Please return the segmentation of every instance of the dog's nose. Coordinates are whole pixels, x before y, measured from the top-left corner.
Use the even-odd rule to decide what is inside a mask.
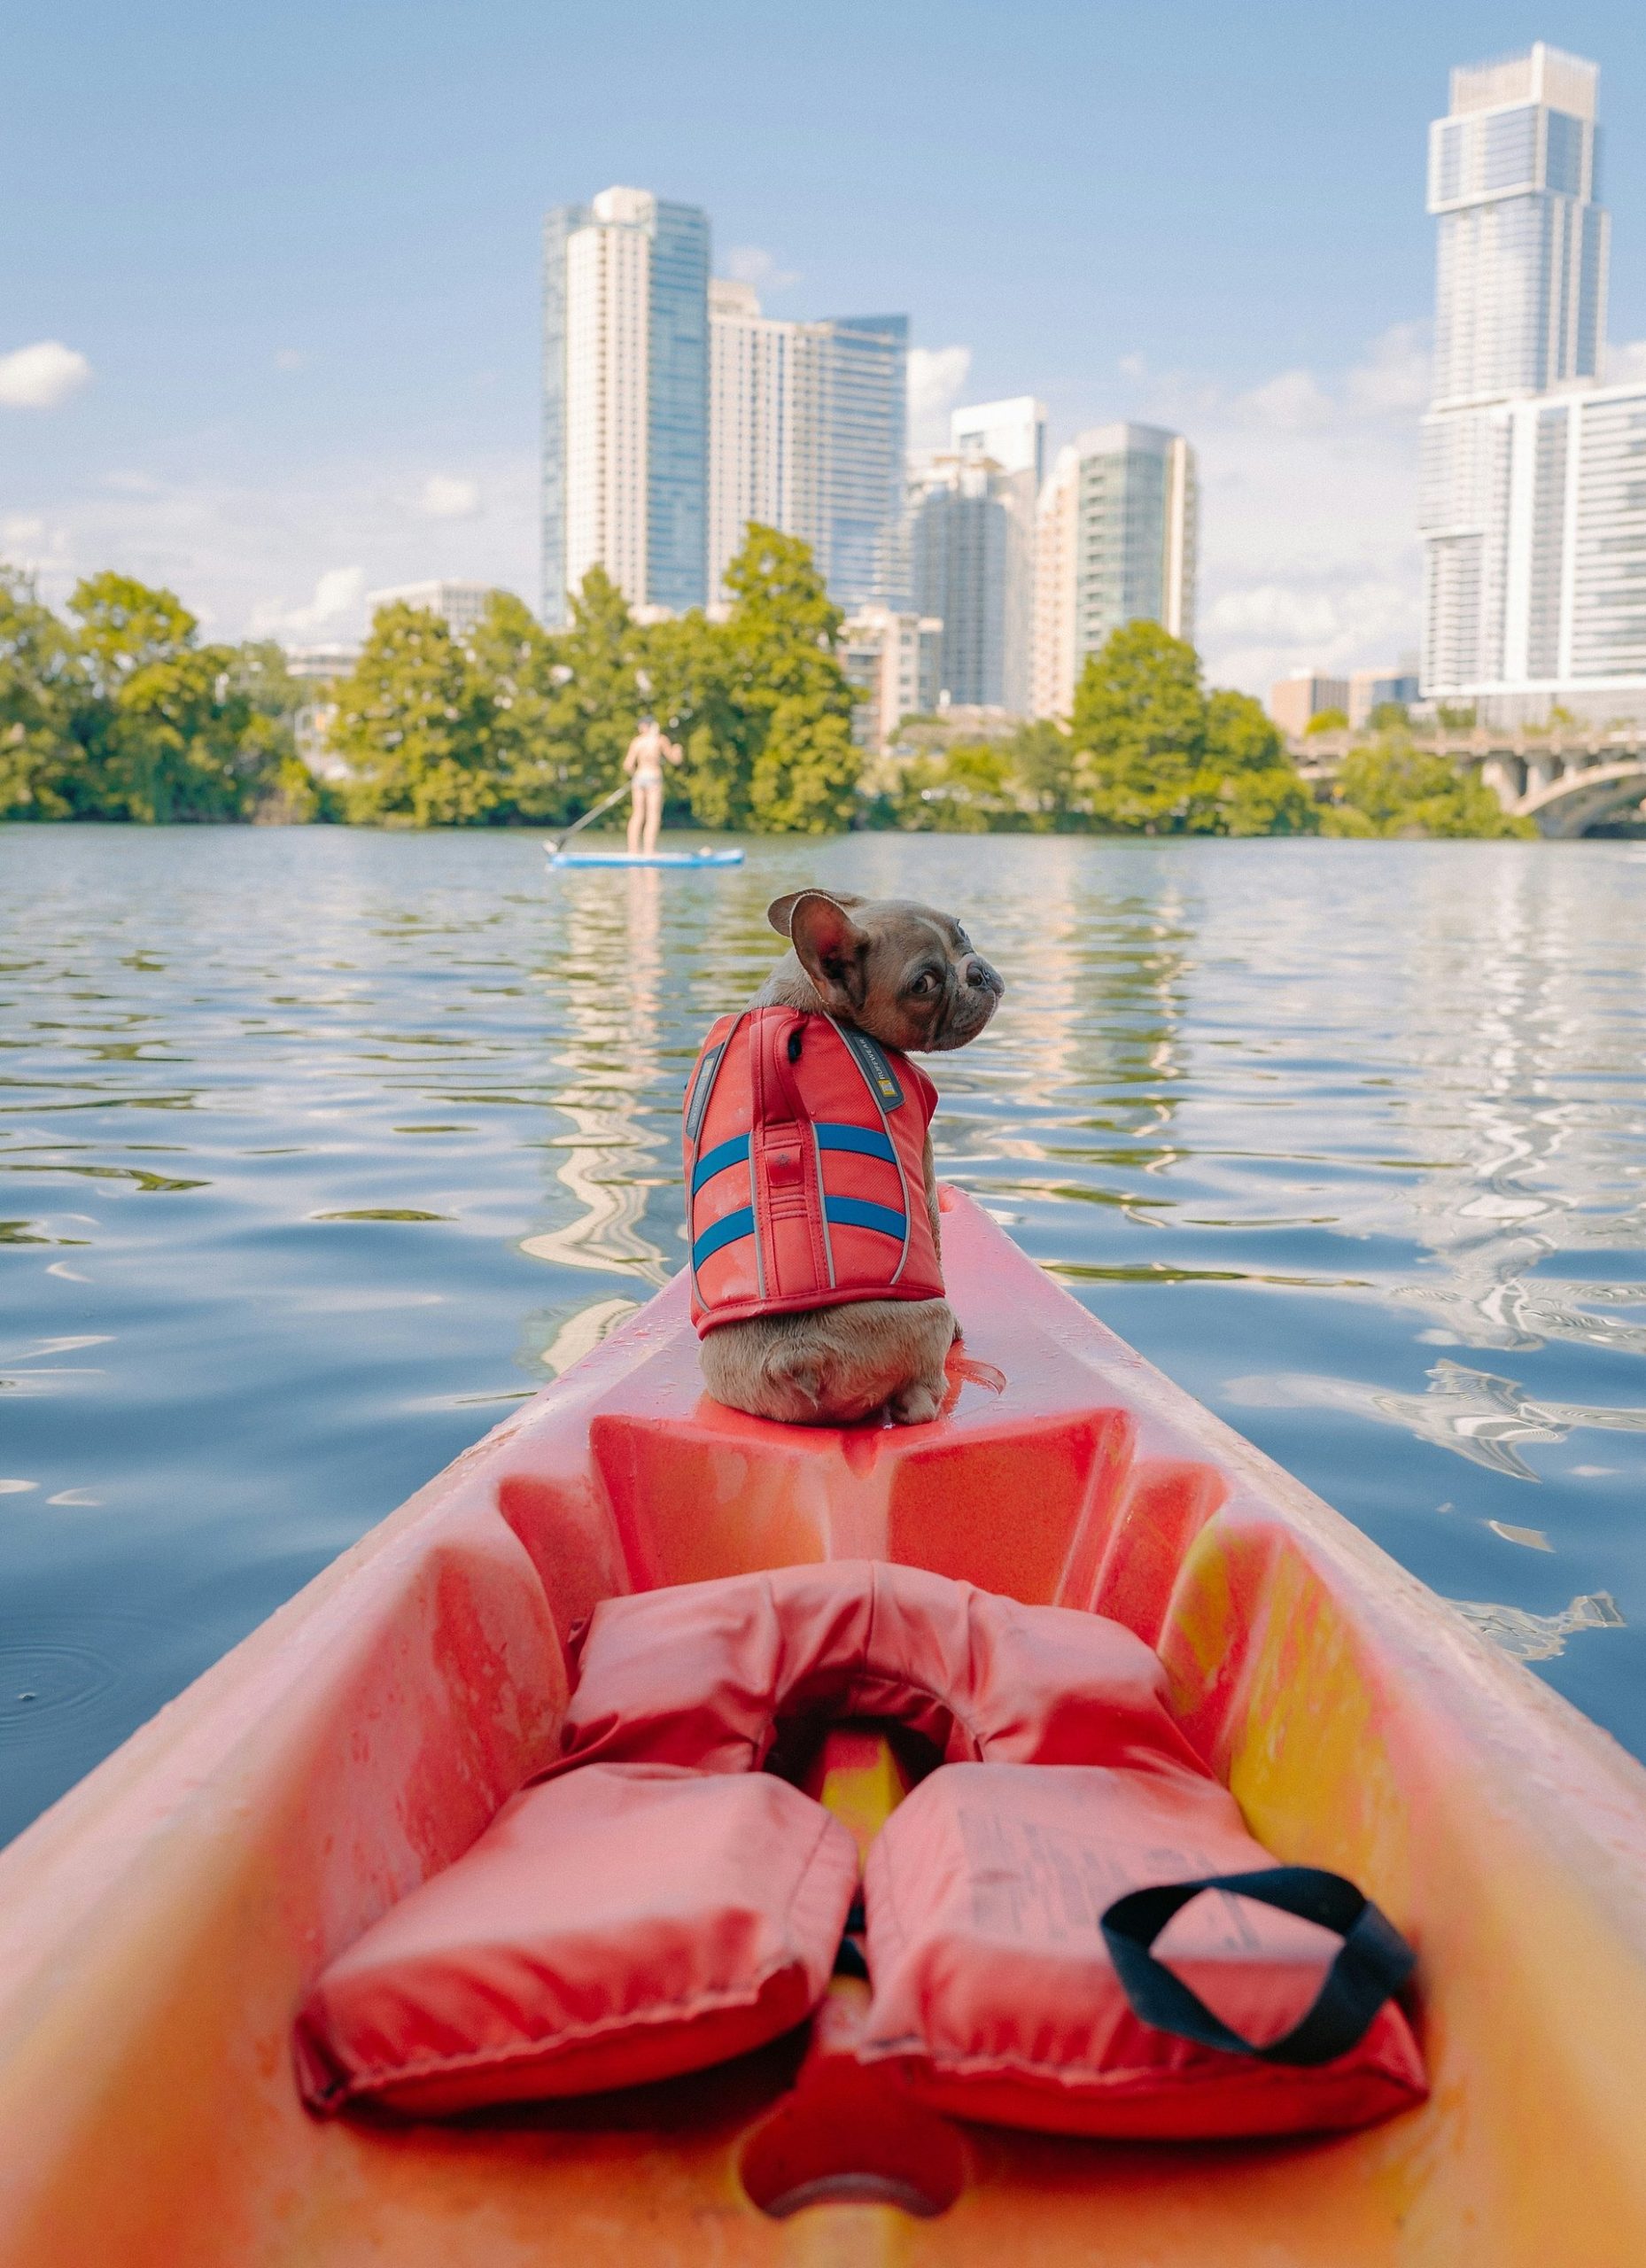
[[[965,966],[963,981],[969,990],[990,991],[998,999],[1004,996],[1004,983],[992,966],[980,957],[973,955]]]

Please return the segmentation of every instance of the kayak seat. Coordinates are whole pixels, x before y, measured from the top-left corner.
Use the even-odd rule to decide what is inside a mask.
[[[1207,1772],[1169,1708],[1166,1673],[1156,1653],[1122,1625],[1077,1609],[1024,1604],[916,1566],[863,1559],[791,1565],[606,1599],[571,1638],[575,1683],[562,1730],[562,1755],[540,1776],[568,1773],[594,1760],[669,1762],[717,1774],[790,1767],[827,1725],[849,1718],[893,1720],[925,1738],[943,1759],[1098,1764]]]
[[[415,2117],[602,2091],[704,2069],[765,2043],[798,2023],[824,1995],[858,1877],[858,1851],[848,1830],[811,1798],[772,1775],[703,1776],[664,1765],[602,1765],[516,1795],[467,1854],[394,1906],[322,1973],[298,2018],[295,2060],[305,2100],[322,2115],[363,2101]]]
[[[866,1954],[873,1995],[855,2053],[869,2067],[898,2069],[920,2102],[952,2117],[1039,2131],[1136,2140],[1230,2138],[1361,2127],[1421,2101],[1427,2092],[1423,2064],[1405,2015],[1391,1997],[1411,1967],[1404,1944],[1350,1884],[1309,1868],[1279,1868],[1246,1830],[1233,1798],[1215,1781],[1176,1771],[960,1763],[928,1775],[892,1814],[871,1849],[866,1871]],[[1207,1877],[1247,1887],[1194,1892]]]
[[[872,1999],[852,2054],[867,2085],[894,2082],[936,2113],[1075,2134],[1191,2138],[1358,2126],[1422,2098],[1424,2072],[1405,2017],[1392,2001],[1411,1963],[1403,1944],[1349,1884],[1308,1868],[1276,1868],[1172,1717],[1162,1663],[1130,1630],[1077,1610],[1024,1605],[916,1567],[860,1560],[788,1566],[602,1601],[571,1638],[576,1676],[558,1759],[527,1783],[466,1856],[392,1908],[324,1972],[299,2018],[297,2062],[307,2100],[323,2112],[361,2100],[422,2116],[607,2089],[696,2070],[757,2047],[804,2019],[825,1995],[858,1884],[859,1844],[841,1820],[791,1783],[842,1719],[905,1727],[936,1766],[866,1831],[866,1919],[852,1918]]]

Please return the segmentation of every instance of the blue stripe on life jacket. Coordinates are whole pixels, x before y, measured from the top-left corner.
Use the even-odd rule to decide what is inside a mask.
[[[851,1198],[826,1194],[824,1207],[826,1218],[831,1224],[866,1228],[889,1236],[902,1243],[906,1239],[908,1224],[905,1215],[890,1208]]]
[[[883,1131],[842,1123],[817,1122],[814,1129],[819,1150],[846,1152],[874,1157],[894,1164],[897,1161],[892,1142]]]
[[[726,1216],[695,1241],[692,1251],[693,1266],[697,1268],[716,1253],[726,1247],[754,1233],[754,1217],[752,1206],[745,1206]],[[880,1210],[884,1208],[869,1208],[865,1209]]]
[[[691,1192],[695,1195],[706,1182],[728,1167],[746,1161],[749,1155],[750,1139],[746,1133],[722,1142],[703,1153],[697,1161],[693,1175]]]

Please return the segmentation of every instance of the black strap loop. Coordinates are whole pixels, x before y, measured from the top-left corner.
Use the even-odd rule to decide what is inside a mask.
[[[1416,1962],[1411,1948],[1379,1910],[1350,1881],[1313,1867],[1279,1867],[1140,1889],[1114,1900],[1101,1916],[1100,1928],[1115,1969],[1134,2012],[1145,2023],[1206,2046],[1285,2065],[1316,2066],[1331,2062],[1357,2045],[1383,2004],[1405,1984]],[[1174,1915],[1203,1891],[1234,1892],[1328,1928],[1344,1939],[1311,2007],[1290,2031],[1265,2046],[1254,2045],[1216,2017],[1192,1990],[1153,1955],[1152,1946]]]

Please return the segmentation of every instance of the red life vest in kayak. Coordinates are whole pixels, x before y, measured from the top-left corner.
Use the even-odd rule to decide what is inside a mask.
[[[683,1141],[695,1324],[700,1335],[734,1320],[875,1299],[926,1300],[943,1296],[943,1286],[929,1217],[924,1171],[924,1139],[938,1099],[933,1084],[907,1057],[824,1014],[768,1006],[718,1019],[706,1037],[687,1090]]]

